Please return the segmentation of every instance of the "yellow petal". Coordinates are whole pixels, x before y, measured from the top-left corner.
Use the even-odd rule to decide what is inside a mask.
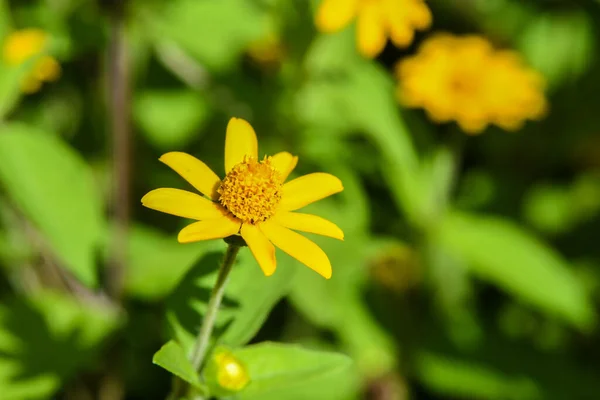
[[[291,180],[283,186],[282,199],[280,205],[281,210],[290,211],[296,210],[309,204],[339,192],[343,190],[342,182],[336,177],[330,174],[324,173],[313,173]]]
[[[161,156],[159,160],[167,165],[175,171],[201,193],[210,197],[214,200],[218,200],[218,196],[217,190],[221,182],[219,178],[206,164],[194,157],[186,153],[180,152],[170,152]]]
[[[243,224],[241,230],[241,234],[253,255],[257,261],[265,276],[270,276],[275,272],[276,266],[275,248],[260,229],[258,226],[249,224]]]
[[[142,199],[142,204],[149,208],[166,213],[186,218],[201,220],[217,219],[227,214],[218,203],[215,203],[199,195],[194,193],[172,188],[161,188],[153,190],[145,195]]]
[[[347,26],[356,14],[358,6],[358,0],[323,0],[318,9],[315,22],[317,27],[321,32],[330,33],[338,31]]]
[[[298,157],[293,155],[288,152],[281,152],[276,154],[271,158],[271,162],[275,169],[279,171],[282,177],[283,181],[285,181],[289,175],[294,169],[296,166],[298,161]]]
[[[361,9],[358,16],[357,29],[358,48],[361,54],[367,57],[372,58],[376,56],[384,49],[386,41],[385,25],[382,13],[382,10],[377,2],[368,2]]]
[[[327,279],[331,278],[332,270],[330,262],[327,256],[321,248],[305,237],[289,229],[282,226],[271,220],[261,223],[260,229],[273,244],[291,256],[315,271]]]
[[[238,233],[240,228],[241,222],[235,218],[228,215],[221,216],[221,218],[195,222],[187,226],[180,231],[178,237],[178,241],[181,243],[189,243],[199,241],[224,238]]]
[[[276,214],[272,219],[281,225],[290,229],[317,234],[343,240],[344,236],[343,231],[335,224],[325,219],[315,215],[291,212],[281,211]]]
[[[228,124],[226,133],[225,154],[225,172],[227,173],[237,164],[243,161],[245,156],[249,156],[258,159],[258,147],[257,138],[254,130],[248,122],[242,119],[236,118],[231,118]]]

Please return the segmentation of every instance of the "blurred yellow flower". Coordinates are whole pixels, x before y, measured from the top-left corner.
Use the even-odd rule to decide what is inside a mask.
[[[142,204],[149,208],[181,217],[199,220],[179,231],[178,240],[183,243],[222,238],[240,233],[266,276],[272,275],[276,268],[275,245],[288,254],[326,278],[330,278],[332,273],[330,261],[322,249],[313,242],[291,229],[308,232],[343,240],[343,233],[335,224],[318,216],[293,212],[307,205],[344,190],[341,181],[335,176],[325,173],[311,173],[284,183],[299,159],[286,151],[259,160],[257,138],[253,128],[247,121],[233,117],[228,123],[225,144],[225,177],[222,181],[205,163],[186,153],[172,152],[163,155],[159,160],[169,166],[206,197],[180,189],[164,188],[151,191],[142,198]]]
[[[277,67],[284,56],[284,48],[278,35],[274,32],[270,32],[259,40],[252,42],[248,48],[247,52],[251,59],[257,64],[266,68],[272,68]]]
[[[29,28],[16,31],[8,35],[3,45],[3,58],[5,63],[10,66],[18,66],[32,58],[39,57],[35,62],[31,70],[21,83],[22,90],[26,93],[32,93],[39,90],[43,82],[48,82],[58,80],[61,71],[59,63],[53,57],[43,54],[46,49],[48,42],[48,35],[44,30],[33,28]]]
[[[432,120],[440,123],[455,120],[466,133],[473,134],[481,133],[490,124],[495,124],[506,130],[519,130],[527,119],[540,119],[547,113],[547,102],[544,95],[544,80],[540,74],[524,65],[519,55],[515,51],[495,50],[486,39],[476,36],[459,37],[447,34],[439,34],[426,40],[421,46],[417,54],[398,63],[396,71],[399,82],[397,93],[399,99],[405,106],[424,108]]]
[[[316,19],[316,25],[319,30],[326,33],[336,32],[345,27],[356,17],[357,21],[357,43],[360,53],[371,58],[376,56],[384,49],[388,36],[396,46],[403,47],[410,45],[413,39],[415,30],[424,30],[430,26],[432,18],[431,12],[423,0],[323,0],[317,12]]]

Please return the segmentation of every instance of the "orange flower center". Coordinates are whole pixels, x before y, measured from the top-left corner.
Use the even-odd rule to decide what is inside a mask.
[[[272,166],[270,157],[265,157],[262,162],[250,157],[235,165],[223,180],[218,191],[220,195],[220,204],[244,223],[254,224],[260,222],[265,221],[274,215],[282,196],[282,187],[283,181],[278,171]]]

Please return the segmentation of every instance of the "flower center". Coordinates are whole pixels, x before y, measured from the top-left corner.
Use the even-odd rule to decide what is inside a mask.
[[[236,164],[223,180],[218,191],[220,195],[220,204],[244,223],[254,224],[268,219],[273,216],[282,196],[282,177],[272,166],[270,157],[266,157],[261,161],[248,157],[243,161]]]

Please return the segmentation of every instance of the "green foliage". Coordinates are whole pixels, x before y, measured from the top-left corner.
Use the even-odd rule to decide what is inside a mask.
[[[264,279],[264,275],[252,257],[248,249],[242,248],[232,272],[227,287],[224,300],[217,319],[218,341],[224,344],[235,346],[247,343],[258,331],[272,308],[289,290],[295,271],[291,266],[281,265],[271,279]],[[169,326],[175,338],[186,350],[190,350],[205,311],[209,296],[216,278],[216,272],[222,261],[223,253],[219,251],[211,251],[202,256],[181,280],[167,301],[167,317]],[[224,246],[223,242],[216,244],[213,249]]]
[[[162,150],[175,149],[186,145],[193,139],[197,139],[201,128],[209,114],[209,106],[204,98],[195,92],[188,90],[171,91],[149,91],[140,93],[134,103],[134,116],[150,142]]]
[[[118,311],[104,305],[91,303],[89,299],[78,300],[65,295],[51,292],[43,292],[30,299],[13,299],[4,303],[0,309],[0,323],[3,328],[0,337],[0,391],[5,399],[37,399],[50,398],[61,386],[80,371],[91,367],[100,350],[105,339],[119,327],[121,320]]]
[[[197,373],[184,352],[183,348],[174,341],[168,341],[154,356],[152,362],[158,365],[202,391],[206,390],[200,381]]]
[[[439,241],[457,255],[465,260],[472,273],[499,286],[551,315],[559,317],[583,330],[589,330],[596,318],[593,307],[581,283],[563,259],[551,249],[510,222],[496,218],[454,213],[445,218],[439,229]]]
[[[340,375],[347,374],[352,364],[352,360],[342,354],[305,349],[299,346],[265,342],[235,350],[233,354],[247,365],[251,381],[248,387],[234,398],[247,400],[254,399],[278,399],[285,398],[290,400],[311,398],[316,400],[323,399],[339,399],[346,395],[347,388],[335,385],[339,380]]]
[[[103,227],[102,206],[99,200],[90,169],[76,152],[58,138],[50,134],[22,124],[11,124],[0,128],[0,157],[3,161],[0,165],[0,179],[10,198],[40,232],[56,254],[70,271],[86,285],[94,286],[97,282],[94,254],[99,244]]]

